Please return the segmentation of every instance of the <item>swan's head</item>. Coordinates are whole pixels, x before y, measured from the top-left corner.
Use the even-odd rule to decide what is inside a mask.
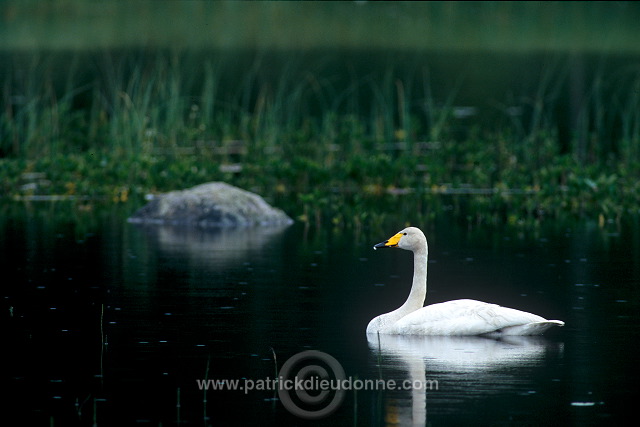
[[[373,246],[373,250],[380,248],[399,248],[414,251],[419,248],[426,246],[426,238],[422,231],[415,227],[407,227],[396,234],[389,239]]]

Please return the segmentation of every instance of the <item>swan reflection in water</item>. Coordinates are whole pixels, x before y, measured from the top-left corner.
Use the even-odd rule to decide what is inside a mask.
[[[545,359],[551,357],[562,357],[563,344],[551,341],[539,336],[504,336],[499,339],[474,336],[411,336],[380,334],[367,334],[368,345],[374,357],[376,369],[385,381],[391,378],[384,378],[384,373],[392,369],[397,389],[401,386],[403,391],[393,394],[394,398],[385,400],[386,424],[425,426],[427,419],[427,395],[438,393],[448,396],[455,394],[476,394],[480,397],[489,393],[501,391],[522,383],[521,370],[516,368],[529,368],[543,365]],[[403,384],[424,385],[406,390]],[[410,390],[410,400],[407,394]]]

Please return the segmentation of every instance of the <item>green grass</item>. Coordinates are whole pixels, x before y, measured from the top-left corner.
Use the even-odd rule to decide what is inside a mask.
[[[627,215],[637,213],[640,205],[640,187],[635,172],[619,167],[613,171],[596,166],[583,167],[567,156],[548,156],[552,159],[539,169],[531,171],[516,162],[514,153],[505,148],[498,154],[488,148],[486,141],[480,139],[463,142],[444,142],[435,149],[390,151],[384,145],[348,154],[320,150],[306,156],[291,154],[256,154],[253,147],[236,159],[243,167],[240,173],[225,172],[219,168],[225,163],[226,155],[214,156],[207,149],[188,155],[159,155],[123,156],[107,152],[60,155],[33,160],[15,159],[0,159],[4,176],[2,193],[10,195],[53,194],[74,196],[89,195],[91,200],[77,199],[79,207],[90,207],[94,204],[132,202],[140,206],[146,193],[168,191],[214,180],[221,180],[257,192],[298,219],[306,222],[339,226],[377,226],[390,218],[419,222],[433,219],[438,215],[448,212],[470,224],[532,223],[548,219],[575,217],[600,218],[618,220]],[[36,180],[37,187],[24,190],[24,173],[36,171],[47,174]],[[485,162],[493,166],[503,163],[500,169],[480,169],[475,166]],[[473,194],[476,188],[492,190],[490,194]],[[452,194],[457,188],[464,194]]]
[[[521,95],[513,96],[509,91],[478,104],[478,117],[462,118],[456,106],[470,101],[463,71],[458,78],[445,80],[443,73],[416,60],[395,64],[385,54],[372,64],[368,53],[352,55],[348,52],[194,53],[179,54],[163,51],[86,53],[47,53],[7,54],[12,66],[3,71],[3,98],[5,107],[0,116],[0,189],[5,196],[60,195],[78,198],[80,205],[93,203],[84,199],[142,203],[145,193],[169,191],[218,179],[257,192],[302,221],[357,226],[379,223],[392,216],[415,221],[449,211],[468,223],[519,223],[568,216],[616,219],[638,212],[640,190],[637,178],[640,168],[640,70],[633,67],[604,66],[584,76],[579,108],[565,105],[564,95],[571,90],[575,69],[572,57],[556,56],[530,73]]]

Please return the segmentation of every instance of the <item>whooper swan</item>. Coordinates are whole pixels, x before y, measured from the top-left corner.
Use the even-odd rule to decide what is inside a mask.
[[[539,335],[552,326],[563,326],[564,322],[557,320],[548,320],[534,314],[489,303],[468,299],[454,300],[425,306],[428,251],[426,237],[420,229],[413,227],[408,227],[396,234],[388,240],[374,246],[374,249],[383,248],[399,248],[412,251],[414,255],[414,271],[412,288],[406,302],[396,310],[377,316],[370,321],[366,330],[367,334],[438,335]]]

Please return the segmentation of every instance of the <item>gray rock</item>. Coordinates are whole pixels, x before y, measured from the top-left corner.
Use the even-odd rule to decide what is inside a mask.
[[[140,209],[127,220],[132,223],[152,224],[183,225],[205,227],[247,227],[259,225],[283,225],[290,224],[294,221],[281,210],[273,207],[266,203],[263,198],[255,194],[221,182],[213,182],[196,186],[190,189],[170,192],[153,197],[149,203]]]

